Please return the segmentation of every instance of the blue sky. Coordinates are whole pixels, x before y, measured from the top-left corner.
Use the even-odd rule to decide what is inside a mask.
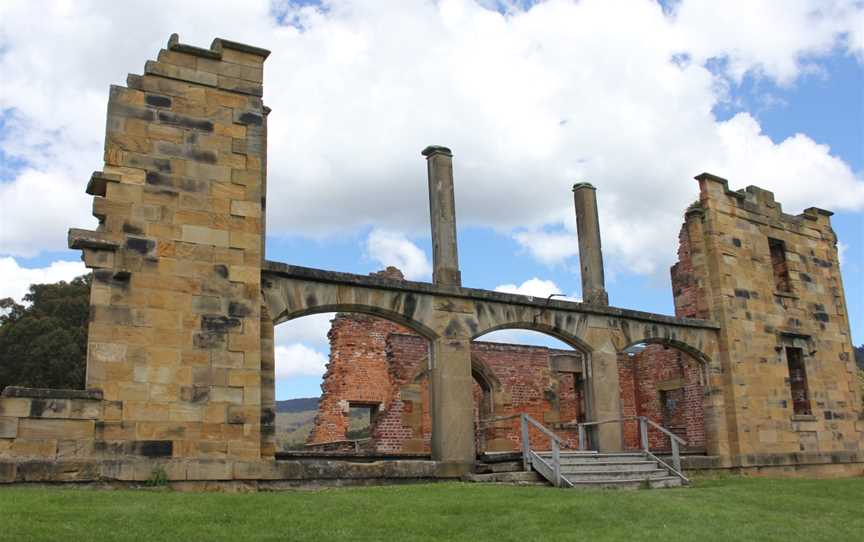
[[[417,1],[258,2],[237,6],[229,2],[189,3],[47,4],[38,14],[24,1],[0,6],[0,182],[0,296],[20,297],[29,282],[66,279],[81,271],[78,252],[64,249],[66,227],[92,227],[85,187],[89,172],[100,168],[108,85],[124,83],[126,72],[138,73],[173,31],[185,42],[206,46],[215,35],[271,48],[265,71],[265,102],[271,107],[267,258],[303,265],[365,274],[395,263],[413,279],[429,280],[429,247],[425,165],[419,151],[429,143],[454,148],[461,269],[465,286],[545,295],[553,291],[580,296],[570,184],[588,180],[598,187],[610,301],[616,306],[673,314],[668,268],[673,263],[682,210],[697,196],[694,175],[706,170],[728,178],[734,190],[752,183],[773,190],[788,213],[813,205],[835,210],[832,220],[842,246],[844,280],[854,343],[864,343],[864,67],[862,2],[775,3],[686,1],[657,4],[646,0],[525,2]],[[317,395],[326,354],[326,316],[279,326],[279,397]],[[510,334],[500,339],[552,342]]]

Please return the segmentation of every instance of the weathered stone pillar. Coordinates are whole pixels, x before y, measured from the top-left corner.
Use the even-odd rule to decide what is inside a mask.
[[[452,165],[452,152],[448,148],[440,146],[429,146],[421,152],[427,159],[433,253],[433,283],[437,285],[461,286],[461,275],[459,269],[456,230],[454,189]]]
[[[591,384],[592,388],[593,420],[600,421],[614,419],[621,417],[620,390],[617,355],[613,348],[607,349],[593,351],[591,356],[592,374]],[[623,445],[622,428],[621,423],[608,423],[599,425],[597,431],[598,444],[600,452],[613,452],[620,451]]]
[[[585,303],[600,305],[608,305],[608,297],[605,287],[602,253],[595,187],[589,183],[578,183],[573,186],[577,226],[580,261],[582,290],[582,296]]]
[[[441,462],[441,475],[459,475],[470,471],[475,460],[474,439],[473,382],[471,372],[470,350],[471,342],[468,336],[441,337],[433,342],[431,351],[433,362],[431,383],[432,405],[432,456],[434,460]]]

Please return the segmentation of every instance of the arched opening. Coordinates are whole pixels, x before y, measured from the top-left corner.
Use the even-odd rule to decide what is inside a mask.
[[[705,453],[705,405],[707,384],[705,356],[689,347],[683,348],[678,344],[659,339],[649,339],[629,346],[618,354],[619,383],[622,417],[644,416],[685,440],[687,444],[681,449],[690,453]],[[641,446],[638,421],[626,421],[623,427],[623,447],[628,450],[639,450]],[[648,426],[648,443],[651,451],[666,451],[671,449],[671,439],[659,429]]]
[[[361,312],[330,312],[287,318],[283,315],[275,331],[275,436],[277,456],[287,457],[293,454],[354,455],[428,454],[428,446],[423,445],[431,436],[431,426],[426,435],[422,426],[404,412],[402,397],[411,393],[403,387],[413,375],[428,364],[430,343],[426,336],[379,311],[365,310]],[[326,306],[316,310],[328,310],[336,307]]]
[[[522,437],[519,415],[527,414],[557,434],[563,441],[565,448],[578,448],[578,432],[575,423],[584,421],[590,417],[589,355],[579,340],[552,329],[531,329],[527,326],[514,325],[496,328],[477,337],[472,342],[472,359],[497,381],[499,392],[492,395],[493,401],[489,412],[477,411],[475,417],[478,453],[514,452],[521,449]],[[550,440],[532,426],[528,431],[532,449],[550,449]]]

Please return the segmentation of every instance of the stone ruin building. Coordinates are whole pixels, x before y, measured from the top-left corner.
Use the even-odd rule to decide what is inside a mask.
[[[794,216],[785,214],[771,192],[755,187],[732,191],[724,179],[705,173],[698,175],[699,200],[686,211],[680,237],[679,260],[672,270],[675,317],[611,307],[605,291],[595,188],[584,183],[574,186],[584,303],[471,289],[461,285],[456,237],[452,153],[442,146],[425,148],[433,244],[433,282],[426,283],[305,268],[267,260],[264,251],[267,179],[267,108],[261,99],[266,50],[218,38],[206,49],[182,44],[174,34],[156,59],[110,91],[103,166],[86,184],[99,225],[95,231],[71,229],[68,240],[93,271],[85,390],[6,388],[0,398],[0,482],[136,482],[160,475],[177,484],[279,488],[312,482],[462,477],[479,468],[477,451],[512,450],[524,467],[557,485],[591,484],[591,478],[563,468],[581,461],[616,459],[639,439],[639,462],[658,481],[683,479],[681,469],[731,469],[736,471],[847,475],[864,473],[864,424],[831,212],[811,207]],[[382,447],[400,430],[393,444],[414,458],[368,457],[363,461],[328,455],[287,456],[276,452],[274,433],[274,324],[321,312],[359,313],[384,318],[394,325],[385,346],[403,365],[387,367],[395,389],[383,400],[392,425],[380,424]],[[473,339],[499,329],[529,329],[552,335],[575,349],[564,357],[556,351],[471,343]],[[701,452],[671,465],[652,452],[681,440]],[[660,392],[669,402],[687,403],[682,411],[658,413]],[[525,370],[527,384],[507,375],[507,367]],[[640,355],[621,357],[637,345],[649,345]],[[478,432],[480,414],[493,416]]]
[[[356,449],[394,455],[428,454],[430,450],[431,424],[428,394],[428,341],[408,328],[383,319],[365,315],[341,313],[334,318],[328,335],[331,351],[316,418],[307,441],[307,450],[349,452]],[[578,433],[567,423],[587,421],[585,385],[587,376],[584,356],[577,350],[475,341],[470,344],[476,452],[515,452],[521,448],[520,421],[514,417],[508,423],[484,424],[490,418],[526,413],[554,429],[573,449],[578,445]],[[698,362],[683,351],[657,343],[617,355],[621,412],[624,417],[647,416],[686,440],[688,452],[705,455],[703,402],[705,377]],[[350,438],[350,414],[359,410],[369,421],[369,437]],[[640,437],[635,420],[623,425],[623,450],[636,451],[640,446]],[[670,443],[660,431],[649,431],[653,449],[667,451]],[[393,267],[374,275],[404,280],[402,273]],[[542,434],[532,434],[537,445],[542,447]]]

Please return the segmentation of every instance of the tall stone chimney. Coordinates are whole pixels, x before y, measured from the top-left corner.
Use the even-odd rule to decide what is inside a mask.
[[[427,160],[430,206],[430,214],[433,250],[433,284],[457,287],[461,285],[461,275],[459,270],[456,232],[455,205],[452,162],[452,153],[449,148],[441,146],[429,146],[422,151]]]
[[[573,186],[578,235],[583,303],[599,305],[608,305],[608,295],[605,289],[604,271],[595,187],[589,183],[578,183]]]

